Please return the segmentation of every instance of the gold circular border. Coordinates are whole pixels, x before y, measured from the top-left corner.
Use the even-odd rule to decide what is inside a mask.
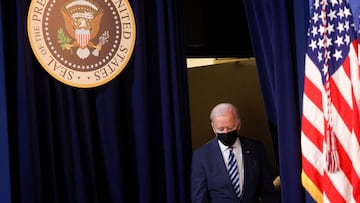
[[[45,10],[47,6],[50,1],[46,1],[46,4],[40,4],[45,2],[43,1],[39,2],[40,1],[32,0],[29,9],[27,19],[27,30],[30,43],[32,49],[34,54],[41,65],[52,77],[63,83],[73,87],[84,88],[91,88],[100,86],[105,84],[109,82],[121,73],[128,63],[132,55],[135,46],[136,32],[136,25],[134,15],[132,9],[128,0],[118,1],[126,4],[126,8],[129,14],[131,25],[131,40],[129,40],[129,47],[124,47],[129,49],[129,51],[124,59],[120,64],[116,71],[104,79],[100,80],[99,82],[89,83],[77,83],[70,80],[67,80],[63,77],[59,76],[57,72],[51,70],[51,68],[45,64],[45,60],[41,56],[39,49],[45,48],[49,53],[44,55],[44,57],[53,57],[55,61],[59,63],[50,51],[48,45],[44,42],[41,44],[36,43],[36,38],[35,34],[30,30],[36,28],[32,21],[35,20],[31,18],[35,16],[35,15],[32,11],[36,10],[37,11],[41,10],[41,8],[37,7],[37,2],[43,9],[43,13],[41,16],[41,20],[39,24],[40,25],[39,30],[42,40],[46,40],[44,34],[42,30],[42,26]],[[107,63],[96,70],[99,70],[109,65],[119,52],[122,43],[120,42],[119,46],[114,55]],[[120,14],[119,7],[111,0],[109,0],[115,8],[120,18],[121,16],[121,12]],[[47,47],[37,47],[37,45],[43,45],[44,43]],[[120,21],[120,25],[121,27],[124,21]],[[73,69],[63,66],[67,69],[71,70]],[[80,71],[74,71],[78,73]],[[96,72],[94,71],[88,71],[91,72]],[[123,38],[119,39],[122,40]]]

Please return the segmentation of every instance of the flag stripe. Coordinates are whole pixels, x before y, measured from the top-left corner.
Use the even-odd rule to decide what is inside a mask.
[[[321,155],[322,155],[322,151],[317,150],[317,149],[310,140],[306,139],[306,137],[303,137],[303,139],[301,141],[302,146],[306,147],[309,150],[303,151],[303,160],[307,162],[303,163],[303,169],[310,170],[311,170],[311,173],[307,173],[310,178],[316,170],[321,177],[323,173],[323,163],[324,161]],[[316,175],[314,175],[314,177],[319,177]],[[314,180],[314,181],[315,182],[317,179]],[[321,188],[320,185],[319,188]]]
[[[344,121],[344,123],[346,126],[347,130],[352,129],[352,110],[350,106],[348,104],[347,99],[352,100],[346,97],[348,97],[352,98],[352,96],[350,95],[346,95],[342,94],[341,89],[340,91],[337,87],[336,81],[335,83],[332,79],[331,81],[331,92],[332,92],[334,96],[332,96],[332,107],[335,107],[331,110],[337,110],[339,113],[339,118],[337,117],[335,117],[334,123],[339,120],[340,121]],[[346,82],[347,82],[345,79],[343,83],[343,87]],[[341,83],[337,83],[340,85],[341,85]],[[348,88],[350,87],[345,87]],[[336,93],[336,97],[335,95]]]
[[[316,87],[308,77],[305,77],[304,80],[304,84],[309,87],[304,92],[305,95],[316,105],[318,109],[322,109],[322,92],[317,88]]]
[[[307,108],[303,110],[303,116],[307,119],[312,123],[312,127],[317,129],[315,130],[319,131],[323,136],[324,132],[324,127],[323,129],[324,122],[323,111],[320,110],[322,109],[318,109],[316,105],[305,95],[303,97],[303,105],[307,107]],[[310,137],[314,137],[316,136],[312,136]],[[321,138],[322,140],[322,137]]]
[[[309,120],[304,116],[303,115],[302,124],[302,132],[307,139],[309,139],[312,144],[320,151],[322,151],[323,147],[322,142],[322,136],[321,132],[319,132],[317,128],[315,128]],[[316,135],[314,136],[305,136],[308,135],[311,134]]]
[[[333,180],[329,179],[329,178],[325,173],[324,178],[324,184],[325,184],[327,189],[325,193],[327,197],[330,201],[330,202],[343,203],[349,203],[351,202],[346,202],[342,194],[341,195],[338,187],[335,187],[339,185],[334,185],[333,182],[334,184]],[[342,182],[341,180],[340,182]]]
[[[353,170],[354,174],[352,172],[352,175],[360,176],[360,157],[359,159],[360,152],[360,148],[359,143],[357,140],[357,136],[350,131],[349,130],[345,125],[346,124],[342,121],[344,120],[339,120],[336,124],[336,129],[338,129],[338,133],[337,133],[339,148],[340,146],[344,148],[342,155],[344,155],[340,157],[340,159],[344,158],[344,162],[348,164],[343,166],[349,167],[352,165],[357,166],[355,172],[355,169]],[[337,111],[333,111],[333,112],[336,117],[340,117],[337,113]],[[345,156],[347,156],[350,158],[345,160]]]
[[[340,162],[342,170],[349,182],[353,183],[360,182],[359,176],[355,175],[359,172],[355,171],[356,169],[360,167],[356,167],[357,165],[353,163],[349,156],[345,155],[341,156],[340,157]],[[359,190],[357,185],[354,185],[353,190],[354,197],[355,197]],[[339,150],[343,153],[347,151],[342,147],[344,145],[339,145]],[[356,201],[354,202],[358,202],[360,201]],[[359,155],[359,152],[358,153]]]

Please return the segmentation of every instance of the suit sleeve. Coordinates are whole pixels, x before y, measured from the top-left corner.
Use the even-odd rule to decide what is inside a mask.
[[[199,153],[194,152],[192,160],[191,177],[191,202],[194,203],[206,203],[210,202],[209,200],[207,186],[207,181],[205,169],[202,163]]]

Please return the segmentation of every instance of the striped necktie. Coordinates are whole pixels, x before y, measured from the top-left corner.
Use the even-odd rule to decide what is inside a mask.
[[[229,148],[229,152],[228,169],[230,179],[235,191],[238,198],[240,197],[240,187],[238,169],[237,162],[233,152],[232,148]]]

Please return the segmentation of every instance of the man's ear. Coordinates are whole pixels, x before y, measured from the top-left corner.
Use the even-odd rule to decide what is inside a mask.
[[[213,122],[211,122],[211,126],[214,133],[216,136],[216,132],[213,125]]]
[[[238,133],[240,133],[241,125],[241,121],[239,121],[238,128]]]

